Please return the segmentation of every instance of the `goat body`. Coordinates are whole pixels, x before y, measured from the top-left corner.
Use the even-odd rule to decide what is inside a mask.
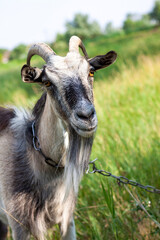
[[[16,229],[15,234],[13,231],[13,237],[16,239],[23,239],[24,232],[31,232],[33,236],[42,240],[47,228],[51,227],[54,224],[61,224],[62,235],[66,233],[68,225],[71,219],[75,204],[76,198],[75,192],[71,189],[66,200],[64,200],[65,189],[66,187],[63,180],[63,174],[64,170],[60,168],[56,169],[45,164],[43,156],[34,150],[32,144],[32,131],[31,126],[34,116],[28,114],[28,113],[15,110],[14,113],[14,117],[11,115],[9,126],[2,131],[0,137],[0,183],[1,206],[0,213],[1,211],[0,219],[5,223],[9,223],[12,229]],[[51,142],[53,145],[52,150],[56,148],[55,159],[59,159],[66,157],[63,155],[67,154],[68,146],[64,146],[67,136],[63,129],[58,128],[58,122],[55,130],[53,129],[54,133],[51,138],[56,135],[60,135],[60,139],[56,138],[56,143]],[[50,145],[49,133],[47,138],[45,144]],[[43,125],[43,134],[45,126],[49,127],[46,121]],[[3,110],[7,113],[8,110]],[[48,120],[52,122],[51,118]],[[76,148],[76,143],[74,141],[75,146]]]
[[[6,239],[5,224],[9,224],[12,230],[12,235],[14,240],[25,240],[29,239],[31,234],[36,240],[44,240],[47,229],[51,227],[55,224],[59,224],[63,240],[75,240],[76,238],[73,214],[77,198],[79,183],[88,165],[90,155],[95,131],[97,126],[97,120],[93,102],[93,95],[92,91],[93,83],[93,74],[89,75],[90,69],[93,71],[110,65],[116,59],[116,54],[113,52],[87,60],[87,55],[81,40],[75,36],[70,39],[70,51],[65,58],[59,57],[45,44],[34,45],[28,53],[27,65],[22,68],[22,80],[25,82],[37,82],[43,86],[45,90],[42,96],[38,101],[31,112],[29,112],[15,108],[11,109],[0,108],[0,221],[0,239]],[[30,58],[35,54],[40,55],[48,63],[42,70],[30,67]],[[38,137],[42,151],[36,151],[33,142],[33,121],[35,124],[35,132]],[[48,158],[57,163],[56,167],[51,166],[44,160]],[[85,54],[85,58],[78,53],[78,46],[80,46]]]
[[[64,237],[67,233],[67,229],[69,225],[73,226],[72,214],[74,210],[77,194],[77,189],[65,184],[71,184],[70,179],[66,178],[64,183],[64,172],[63,168],[53,168],[46,164],[42,155],[33,149],[32,140],[32,130],[31,125],[36,116],[14,108],[14,112],[9,116],[10,120],[8,118],[8,126],[1,131],[0,140],[0,184],[1,205],[0,214],[0,219],[5,223],[9,223],[12,229],[14,239],[24,239],[24,232],[26,236],[30,233],[39,240],[43,239],[47,229],[55,224],[60,224],[61,232]],[[46,111],[48,111],[48,101],[44,104],[44,96],[43,96],[37,105],[41,104],[45,107],[42,110],[42,115],[39,120],[38,127],[40,139],[45,143],[43,146],[44,151],[49,148],[54,153],[50,153],[55,160],[58,161],[65,165],[67,157],[71,159],[72,157],[73,164],[68,165],[68,177],[71,173],[70,171],[76,171],[75,168],[83,150],[83,160],[81,157],[81,163],[89,158],[92,143],[92,139],[83,139],[76,134],[73,129],[69,134],[63,129],[61,120],[55,118],[54,114],[50,109],[51,116],[46,115]],[[7,114],[8,110],[3,110]],[[55,127],[50,128],[50,124]]]

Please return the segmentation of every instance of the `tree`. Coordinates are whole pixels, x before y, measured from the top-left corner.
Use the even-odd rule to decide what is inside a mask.
[[[155,4],[150,14],[151,19],[155,20],[158,24],[159,26],[160,24],[160,0],[156,0]]]
[[[128,14],[126,18],[126,19],[123,24],[123,28],[125,31],[126,32],[133,32],[138,30],[142,30],[147,28],[151,26],[152,24],[150,20],[150,18],[148,14],[143,15],[141,16],[134,14]]]
[[[22,59],[26,57],[27,53],[27,49],[26,45],[22,44],[19,45],[13,49],[10,55],[10,60],[17,59]]]
[[[66,23],[66,33],[65,33],[67,40],[73,35],[75,35],[79,36],[82,40],[86,38],[92,38],[96,36],[101,34],[101,29],[99,25],[96,21],[89,21],[89,19],[88,15],[78,14],[77,14],[73,17],[75,18],[71,21]]]
[[[134,22],[133,18],[133,14],[128,14],[125,21],[124,21],[123,25],[123,29],[127,32],[131,32],[135,30]]]
[[[108,36],[109,35],[115,32],[115,30],[113,26],[112,22],[108,22],[105,28],[105,32]]]

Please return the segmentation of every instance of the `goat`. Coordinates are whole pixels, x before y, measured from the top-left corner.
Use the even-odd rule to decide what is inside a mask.
[[[0,108],[0,221],[0,239],[6,239],[7,232],[6,225],[10,225],[12,232],[13,240],[29,240],[31,235],[38,240],[44,240],[48,229],[55,224],[59,224],[61,235],[63,240],[76,240],[75,226],[73,216],[75,206],[78,193],[78,187],[81,179],[88,165],[90,155],[94,136],[97,128],[97,119],[93,101],[93,83],[95,71],[108,66],[116,60],[117,55],[113,50],[104,55],[100,55],[90,59],[80,38],[72,36],[69,42],[69,51],[65,57],[57,56],[49,46],[43,43],[35,44],[31,46],[28,53],[27,60],[27,64],[23,66],[21,71],[22,81],[26,83],[38,83],[43,87],[44,91],[41,97],[37,102],[31,112],[15,108],[12,109]],[[44,59],[46,63],[42,69],[30,66],[30,61],[33,55],[38,55]],[[79,51],[79,47],[83,50],[84,56],[80,55]]]

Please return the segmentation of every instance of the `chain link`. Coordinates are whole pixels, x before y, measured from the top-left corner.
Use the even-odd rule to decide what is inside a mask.
[[[94,160],[89,162],[88,168],[86,172],[87,174],[90,173],[90,174],[94,173],[98,173],[102,175],[107,177],[111,177],[117,180],[117,182],[120,186],[121,182],[122,184],[126,184],[137,187],[141,188],[147,191],[147,192],[156,193],[160,194],[160,189],[156,189],[155,187],[148,185],[143,185],[135,181],[129,179],[123,176],[116,176],[109,172],[104,170],[98,169],[97,168],[95,164],[95,161],[98,160],[97,158],[95,159]],[[89,165],[91,165],[92,163],[92,171],[90,171],[90,169]]]

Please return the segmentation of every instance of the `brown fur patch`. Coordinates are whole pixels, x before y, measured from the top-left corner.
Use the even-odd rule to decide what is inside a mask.
[[[9,124],[11,119],[15,117],[15,113],[13,109],[5,109],[7,108],[0,107],[0,131],[4,130]]]

